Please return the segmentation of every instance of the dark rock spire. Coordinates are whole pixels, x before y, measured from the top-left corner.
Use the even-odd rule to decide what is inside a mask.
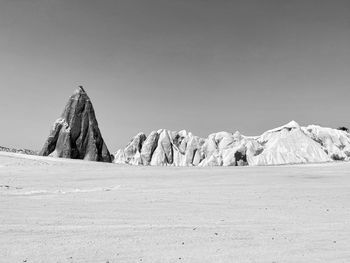
[[[111,157],[102,137],[91,101],[87,94],[82,86],[79,86],[71,97],[66,105],[61,117],[56,120],[53,126],[49,136],[45,143],[43,148],[39,154],[43,156],[50,156],[75,159],[80,159],[94,161],[111,162]]]

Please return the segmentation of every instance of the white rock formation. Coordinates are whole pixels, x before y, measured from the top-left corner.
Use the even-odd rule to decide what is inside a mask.
[[[173,141],[172,134],[170,131],[166,130],[160,130],[157,132],[159,135],[158,144],[152,156],[151,161],[151,165],[164,165],[173,164],[173,146],[172,148]]]
[[[315,125],[310,125],[301,129],[307,134],[307,135],[320,144],[330,157],[335,160],[350,160],[350,133],[341,130],[322,127]]]
[[[319,162],[326,162],[330,161],[330,158],[320,145],[313,140],[304,133],[299,125],[295,122],[291,122],[286,125],[266,132],[257,139],[258,143],[263,146],[261,150],[254,155],[250,160],[250,165],[274,165],[298,163]]]
[[[139,165],[143,164],[142,160],[141,159],[141,149],[143,144],[146,139],[146,135],[145,134],[141,132],[136,135],[129,143],[126,147],[125,149],[121,149],[117,151],[114,158],[115,158],[114,162],[119,163],[127,163],[135,165]]]
[[[158,144],[159,135],[156,131],[152,131],[150,134],[143,143],[140,155],[141,155],[142,162],[144,165],[148,165],[150,164],[153,153],[156,148]]]
[[[163,129],[151,132],[147,137],[142,133],[137,134],[125,148],[117,151],[114,161],[116,163],[122,164],[163,166],[167,165],[176,166],[231,166],[254,165],[277,165],[303,163],[328,162],[335,160],[350,160],[350,134],[345,131],[312,125],[306,127],[302,127],[293,120],[290,123],[268,131],[259,136],[247,136],[241,135],[238,131],[234,133],[226,132],[220,132],[211,134],[206,138],[202,138],[195,136],[191,133],[184,130],[175,132]]]

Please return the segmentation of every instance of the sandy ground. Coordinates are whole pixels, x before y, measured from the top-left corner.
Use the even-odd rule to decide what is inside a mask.
[[[317,164],[309,165],[270,167],[231,167],[201,168],[137,167],[25,156],[0,152],[0,262],[162,262],[350,262],[350,163]]]

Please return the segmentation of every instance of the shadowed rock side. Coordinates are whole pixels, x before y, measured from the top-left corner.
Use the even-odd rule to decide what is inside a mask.
[[[160,165],[183,166],[233,166],[256,165],[275,165],[304,163],[327,162],[341,160],[350,160],[350,133],[342,130],[321,127],[313,125],[305,127],[300,127],[298,123],[293,121],[285,125],[268,131],[259,136],[244,136],[239,133],[221,132],[211,134],[206,138],[202,138],[192,135],[192,133],[184,131],[174,132],[162,129],[157,131],[153,131],[146,139],[141,140],[138,133],[127,147],[118,151],[115,155],[115,163],[138,165]],[[132,147],[133,151],[130,151],[130,145],[138,145],[138,147]],[[145,136],[142,132],[142,138]]]
[[[55,121],[49,136],[43,148],[39,154],[43,156],[49,156],[76,159],[81,159],[91,161],[111,162],[111,156],[105,144],[99,129],[92,104],[88,96],[82,87],[79,87],[70,98],[60,118]]]

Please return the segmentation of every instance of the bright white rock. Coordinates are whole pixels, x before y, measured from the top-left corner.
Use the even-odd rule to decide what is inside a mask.
[[[331,160],[327,154],[318,143],[313,140],[304,133],[299,126],[287,126],[277,130],[269,131],[263,134],[258,140],[258,141],[262,147],[254,156],[250,158],[250,165],[273,165],[290,164],[316,162],[327,162]]]
[[[255,166],[262,165],[278,165],[304,163],[315,163],[328,162],[336,160],[350,160],[350,134],[345,131],[313,125],[302,127],[295,121],[291,121],[285,125],[269,130],[258,136],[246,136],[242,135],[238,132],[232,133],[224,131],[210,134],[207,138],[200,138],[185,130],[176,132],[163,129],[153,132],[146,138],[144,134],[139,132],[127,146],[127,147],[116,152],[114,162],[124,164],[162,166],[166,165],[177,166],[228,166],[251,165]]]
[[[314,140],[318,142],[331,158],[335,160],[350,160],[350,134],[345,131],[323,127],[315,125],[309,125],[309,126],[302,128],[305,133]]]

